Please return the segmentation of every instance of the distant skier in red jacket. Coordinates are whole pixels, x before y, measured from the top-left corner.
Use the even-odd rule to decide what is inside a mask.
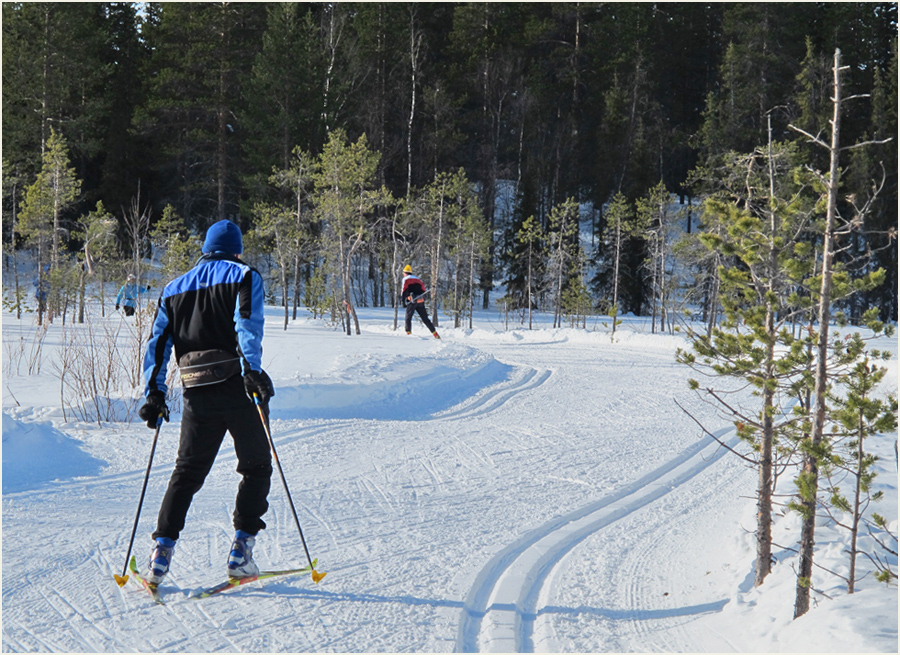
[[[413,314],[417,312],[425,325],[437,340],[441,338],[429,318],[426,310],[424,297],[427,292],[422,281],[417,276],[413,275],[411,266],[407,265],[403,270],[404,275],[401,294],[402,303],[406,310],[405,317],[405,328],[407,334],[411,334]]]

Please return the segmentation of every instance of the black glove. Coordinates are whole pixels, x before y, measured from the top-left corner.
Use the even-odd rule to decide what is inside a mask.
[[[271,379],[264,370],[258,371],[251,370],[243,376],[244,385],[248,396],[252,399],[255,393],[259,398],[259,403],[265,407],[268,403],[269,399],[275,395],[275,391]]]
[[[119,304],[116,304],[115,306],[115,310],[118,311],[120,308]]]
[[[167,422],[169,419],[169,410],[165,401],[165,394],[158,390],[153,390],[147,395],[146,402],[139,410],[138,414],[141,419],[146,421],[149,428],[154,429],[157,427],[157,423],[160,416]]]

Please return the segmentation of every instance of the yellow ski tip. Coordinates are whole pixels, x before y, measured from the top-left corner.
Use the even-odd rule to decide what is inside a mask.
[[[311,574],[314,582],[314,583],[318,584],[327,574],[326,572],[318,573],[318,572],[314,570],[313,569]]]
[[[114,573],[114,577],[119,587],[123,587],[125,585],[129,578],[127,575],[123,576],[115,575]]]

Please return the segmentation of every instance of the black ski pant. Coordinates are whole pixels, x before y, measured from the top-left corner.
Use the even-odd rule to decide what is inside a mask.
[[[431,333],[435,333],[435,327],[428,317],[424,301],[416,301],[407,304],[405,316],[405,329],[407,333],[411,333],[413,313],[417,313],[426,327],[428,328]]]
[[[267,497],[270,487],[272,469],[269,445],[256,405],[247,397],[241,376],[235,376],[219,384],[185,389],[179,448],[175,466],[159,511],[157,526],[152,538],[165,537],[177,540],[184,527],[187,514],[194,496],[202,486],[214,462],[226,431],[231,434],[237,457],[237,471],[242,477],[238,489],[233,516],[233,527],[255,535],[266,525],[261,518],[268,509]]]

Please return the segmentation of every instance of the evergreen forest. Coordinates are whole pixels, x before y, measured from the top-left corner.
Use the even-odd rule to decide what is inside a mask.
[[[169,278],[194,265],[205,229],[222,218],[236,221],[244,230],[246,257],[265,270],[272,302],[284,306],[286,324],[299,308],[338,315],[350,335],[357,306],[395,306],[401,267],[409,262],[432,289],[431,314],[461,326],[474,309],[499,306],[524,316],[537,309],[577,323],[588,315],[633,312],[668,330],[686,305],[712,324],[722,305],[711,290],[728,248],[710,253],[689,236],[725,225],[726,204],[749,207],[750,180],[777,171],[778,192],[804,198],[810,226],[825,210],[803,172],[828,171],[829,157],[813,140],[830,132],[834,51],[844,62],[841,144],[868,144],[843,151],[837,209],[850,228],[835,249],[836,266],[852,283],[882,269],[884,276],[840,300],[840,309],[855,323],[873,306],[883,321],[897,321],[897,3],[773,3],[239,3],[3,2],[2,13],[3,248],[7,259],[24,249],[33,252],[54,293],[46,312],[63,318],[88,280],[123,280],[127,272],[149,279],[143,263],[151,255]],[[793,238],[814,253],[823,237],[805,228]],[[679,289],[675,271],[693,271],[691,289]],[[676,222],[684,236],[675,247],[669,235]]]

